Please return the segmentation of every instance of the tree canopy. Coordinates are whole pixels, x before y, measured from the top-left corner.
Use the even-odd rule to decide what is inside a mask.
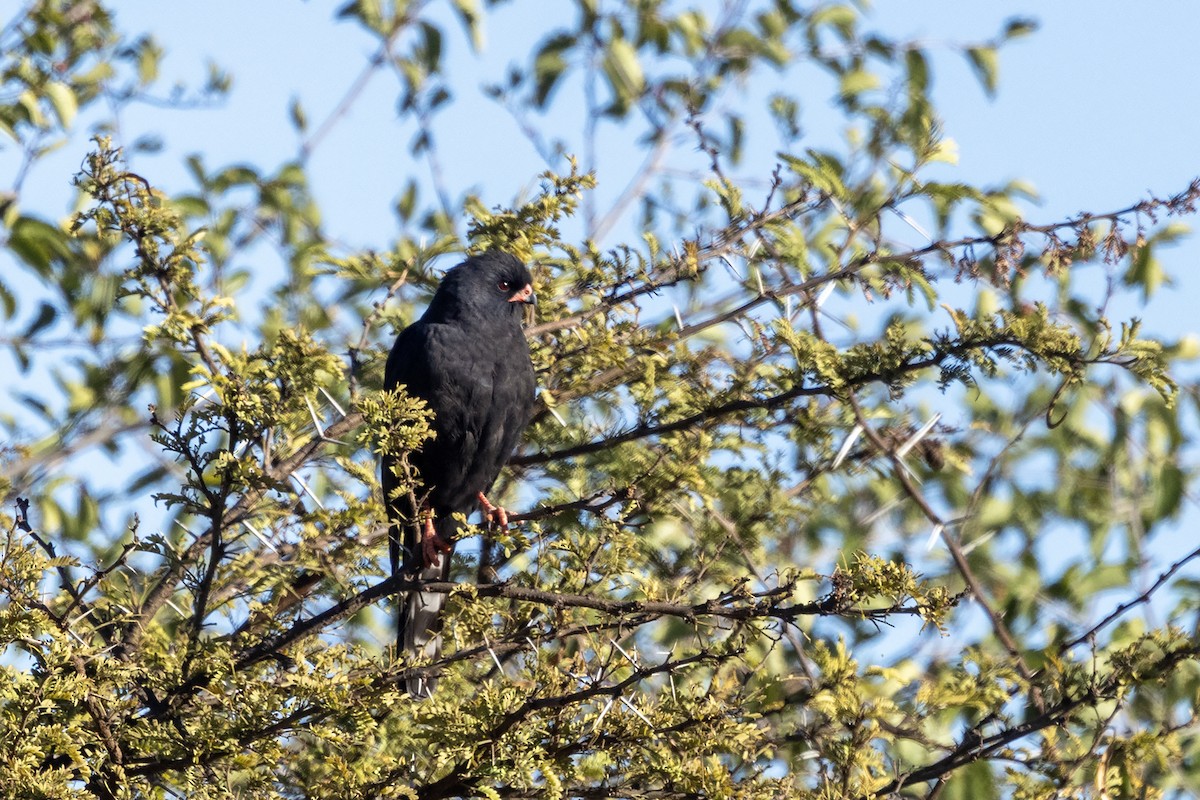
[[[1,412],[0,788],[7,797],[617,798],[1154,797],[1199,793],[1197,585],[1188,570],[1200,547],[1165,546],[1193,498],[1196,388],[1180,365],[1198,355],[1196,341],[1145,335],[1136,313],[1171,274],[1158,249],[1184,234],[1200,185],[1183,174],[1177,192],[1059,218],[1035,218],[1024,183],[978,187],[955,176],[953,143],[931,99],[931,45],[878,31],[864,3],[574,1],[560,24],[536,2],[348,2],[335,15],[371,38],[361,72],[323,117],[281,97],[296,135],[271,164],[186,157],[186,186],[154,174],[160,131],[128,123],[133,110],[219,109],[238,78],[215,65],[192,86],[163,87],[161,44],[106,0],[30,0],[0,30],[0,147],[17,167],[0,194],[0,360],[11,372]],[[450,594],[443,657],[429,664],[394,652],[391,613],[403,582],[388,578],[378,457],[419,448],[430,433],[423,404],[381,385],[393,335],[421,312],[444,269],[485,248],[505,249],[532,265],[540,304],[527,329],[539,383],[537,416],[498,485],[515,525],[459,550],[451,582],[425,587]],[[328,232],[312,164],[376,75],[394,86],[395,141],[414,173],[395,188],[394,223],[361,247]],[[499,168],[486,187],[456,183],[445,166],[480,136],[542,164],[518,178]],[[62,147],[79,154],[72,214],[32,204],[25,177]],[[956,48],[985,93],[995,93],[1003,46],[1037,27],[1016,19]],[[538,45],[527,51],[487,35],[499,14],[520,13]],[[461,76],[486,53],[510,65],[476,87]],[[439,676],[436,696],[419,703],[402,689],[417,674]],[[836,115],[835,136],[805,132],[812,108]],[[446,124],[465,105],[479,128]]]

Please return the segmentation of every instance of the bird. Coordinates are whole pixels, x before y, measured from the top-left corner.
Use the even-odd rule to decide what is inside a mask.
[[[535,405],[535,375],[522,324],[525,306],[536,304],[532,278],[526,265],[509,253],[492,249],[470,257],[446,272],[423,315],[398,334],[385,367],[385,389],[403,386],[409,396],[423,399],[434,415],[430,424],[433,436],[407,456],[417,475],[412,491],[396,491],[402,480],[395,473],[398,455],[381,458],[381,481],[389,518],[389,559],[393,578],[400,574],[405,580],[448,581],[451,559],[460,525],[454,514],[468,515],[478,504],[486,526],[508,527],[507,510],[490,502],[486,496],[532,418]],[[440,614],[447,594],[413,589],[400,596],[398,615],[397,647],[405,652],[435,660],[441,653]],[[407,692],[418,700],[433,695],[437,679],[421,677],[407,680]]]

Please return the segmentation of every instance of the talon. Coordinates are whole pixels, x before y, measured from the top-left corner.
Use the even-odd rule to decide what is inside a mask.
[[[432,513],[427,513],[424,519],[421,545],[423,561],[426,567],[438,567],[440,562],[440,554],[449,553],[452,548],[436,532]]]
[[[503,529],[507,528],[509,524],[507,511],[503,507],[492,504],[481,490],[477,496],[482,512],[485,525],[489,527],[494,523]]]

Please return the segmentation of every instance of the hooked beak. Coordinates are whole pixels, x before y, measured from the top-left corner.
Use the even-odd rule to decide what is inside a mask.
[[[511,297],[508,301],[514,303],[518,302],[530,305],[536,305],[536,298],[531,284],[527,284],[522,289]]]

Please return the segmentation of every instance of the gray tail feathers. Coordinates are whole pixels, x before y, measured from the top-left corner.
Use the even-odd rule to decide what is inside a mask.
[[[441,655],[441,613],[448,595],[443,592],[427,592],[414,589],[401,596],[398,612],[398,645],[404,653],[423,662],[436,661]],[[449,579],[452,553],[441,553],[438,565],[433,567],[423,567],[420,540],[416,530],[406,530],[403,573],[406,580],[445,581]],[[413,677],[407,680],[407,691],[413,698],[422,699],[432,696],[437,684],[437,677]],[[458,525],[452,516],[444,519],[435,519],[435,529],[442,540],[453,547]]]

